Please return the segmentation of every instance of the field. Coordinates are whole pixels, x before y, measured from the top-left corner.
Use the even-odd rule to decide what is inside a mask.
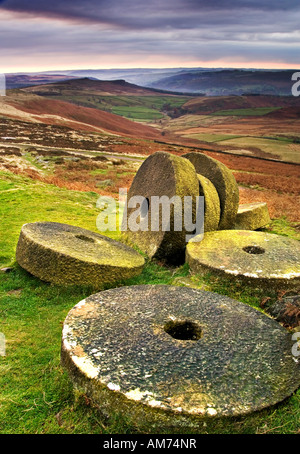
[[[3,221],[1,225],[1,262],[5,265],[13,265],[13,270],[7,274],[1,273],[1,330],[6,336],[6,356],[0,359],[1,375],[1,408],[0,425],[2,433],[139,433],[138,428],[124,416],[115,414],[110,420],[105,419],[101,413],[101,409],[95,407],[84,394],[74,393],[67,375],[60,365],[60,346],[62,325],[65,317],[74,304],[86,296],[101,289],[76,287],[66,288],[41,282],[21,269],[14,261],[15,248],[22,223],[44,220],[71,223],[97,232],[95,221],[97,216],[96,201],[99,195],[95,192],[72,191],[26,177],[1,171],[1,214]],[[300,428],[299,414],[300,396],[299,392],[285,402],[273,408],[247,417],[224,421],[219,419],[198,428],[200,433],[297,433]],[[229,295],[262,311],[262,302],[269,297],[272,302],[278,295],[271,292],[265,292],[235,285],[226,286],[223,282],[208,276],[204,278],[191,278],[188,268],[184,266],[174,269],[164,267],[156,263],[148,263],[141,276],[125,284],[154,284],[191,285]],[[297,237],[297,232],[288,221],[283,219],[272,222],[271,230]]]
[[[174,110],[186,108],[174,97],[167,115],[167,100],[164,96],[153,105],[140,106],[140,110],[135,111],[141,96],[137,94],[126,97],[123,93],[110,98],[110,106],[120,113],[135,115],[148,124],[135,123],[91,107],[79,107],[61,100],[47,99],[32,93],[26,94],[13,91],[0,106],[0,268],[11,267],[10,272],[0,272],[0,331],[6,336],[6,356],[0,357],[0,381],[1,391],[0,433],[11,434],[136,434],[141,430],[124,415],[116,413],[107,419],[84,393],[74,390],[68,376],[60,364],[60,353],[62,326],[68,311],[79,301],[102,288],[72,286],[67,288],[42,282],[25,272],[15,261],[15,251],[21,226],[25,223],[39,221],[54,221],[71,224],[97,232],[96,223],[98,212],[96,203],[100,195],[118,196],[119,188],[128,188],[144,158],[160,149],[178,155],[193,151],[202,152],[219,160],[231,169],[239,185],[240,203],[266,201],[272,221],[265,231],[300,240],[300,207],[299,127],[299,118],[293,114],[293,107],[288,108],[289,114],[278,118],[279,109],[254,111],[259,115],[240,115],[220,115],[220,111],[230,111],[227,100],[219,99],[214,112],[208,99],[204,107],[211,112],[199,113],[199,105],[188,100],[198,111],[190,113]],[[117,286],[136,284],[165,284],[194,287],[227,295],[265,313],[267,306],[285,294],[283,290],[262,290],[235,283],[226,283],[212,275],[192,276],[187,265],[174,268],[148,261],[140,276],[125,282],[118,282]],[[300,434],[300,390],[275,407],[240,418],[209,420],[199,426],[198,433],[223,434]],[[126,241],[119,231],[109,233],[114,239]],[[270,107],[255,105],[250,109],[270,109]],[[155,111],[163,118],[150,118]],[[131,112],[125,102],[133,101]],[[124,95],[124,105],[119,101]]]

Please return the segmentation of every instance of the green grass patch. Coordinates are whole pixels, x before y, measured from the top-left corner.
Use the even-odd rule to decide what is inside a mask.
[[[69,310],[77,303],[99,289],[75,286],[67,287],[54,285],[43,282],[26,272],[15,263],[15,250],[21,226],[26,222],[53,221],[72,224],[95,231],[98,212],[96,204],[99,195],[93,192],[84,193],[62,189],[3,171],[0,175],[0,241],[2,265],[12,264],[13,270],[9,273],[0,273],[0,331],[6,337],[6,356],[0,356],[0,433],[4,434],[117,434],[138,433],[140,429],[126,419],[126,415],[114,414],[108,419],[101,412],[101,408],[97,407],[81,392],[74,390],[67,374],[60,364],[60,354],[62,327]],[[277,295],[270,289],[266,292],[233,282],[229,283],[208,274],[204,277],[192,276],[187,264],[177,268],[169,268],[154,262],[147,262],[141,275],[116,285],[163,284],[196,287],[232,297],[259,310],[262,299],[268,297],[274,301]],[[300,418],[300,391],[292,397],[272,408],[241,418],[211,420],[199,425],[198,433],[252,433],[299,433]],[[279,233],[291,236],[294,230],[286,220],[280,220],[272,226]],[[117,231],[109,236],[122,239]]]
[[[138,106],[131,107],[125,106],[122,106],[118,107],[112,107],[111,112],[117,115],[123,116],[129,119],[136,120],[154,120],[163,118],[163,114],[161,113],[157,110],[144,107],[136,107]]]
[[[82,95],[74,94],[70,95],[63,93],[60,99],[87,107],[95,108],[126,117],[126,118],[139,121],[152,121],[165,117],[167,112],[179,108],[190,99],[189,97],[179,96],[167,96],[163,95],[143,96],[128,96],[124,95],[116,96],[111,95],[107,96],[94,95],[83,93]]]
[[[280,109],[282,107],[258,107],[254,108],[234,109],[216,111],[211,115],[222,116],[260,116],[265,115],[276,110]]]
[[[210,133],[212,134],[206,133],[197,133],[193,134],[189,134],[183,136],[189,138],[195,139],[201,141],[210,142],[214,143],[217,142],[221,142],[226,140],[235,139],[241,137],[240,135],[220,134],[216,134]]]

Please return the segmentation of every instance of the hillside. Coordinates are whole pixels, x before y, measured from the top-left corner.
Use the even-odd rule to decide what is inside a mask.
[[[170,92],[166,92],[154,89],[150,89],[129,83],[124,80],[104,81],[106,80],[92,80],[87,78],[79,79],[25,88],[24,91],[53,99],[58,99],[85,107],[89,107],[116,114],[133,120],[145,122],[162,119],[171,112],[181,107],[191,97],[185,96],[175,95]]]
[[[96,109],[85,107],[80,107],[64,101],[49,99],[19,90],[12,90],[7,92],[7,97],[0,97],[0,115],[11,118],[33,122],[39,122],[49,124],[68,126],[78,130],[103,132],[104,131],[115,134],[146,138],[157,139],[161,138],[161,133],[151,127],[133,122],[119,116]]]
[[[149,85],[154,88],[184,92],[203,93],[210,96],[231,95],[229,94],[241,95],[245,93],[250,94],[290,95],[292,86],[291,77],[295,71],[291,70],[274,71],[258,70],[244,70],[234,69],[236,70],[205,71],[191,71],[183,72],[157,80]]]
[[[236,95],[234,96],[229,96],[195,97],[186,102],[182,107],[182,111],[191,114],[211,114],[220,111],[226,111],[236,109],[249,109],[274,108],[300,107],[300,98],[292,96],[259,95],[248,95],[240,96]]]
[[[81,93],[83,92],[87,92],[91,95],[111,95],[150,96],[156,95],[161,90],[146,88],[133,84],[129,83],[122,79],[110,81],[108,80],[99,80],[87,78],[81,78],[77,79],[67,80],[57,82],[49,83],[46,85],[29,87],[24,90],[28,92],[46,96],[46,95],[50,96],[61,95],[68,92],[70,90],[73,94],[78,91]]]

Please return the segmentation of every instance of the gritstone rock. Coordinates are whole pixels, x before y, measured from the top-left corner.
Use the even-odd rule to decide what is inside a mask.
[[[257,202],[244,204],[239,205],[238,212],[236,217],[235,224],[233,228],[237,230],[256,230],[263,227],[267,226],[271,221],[267,205],[265,202]]]
[[[234,224],[238,209],[239,199],[239,190],[235,179],[231,171],[222,163],[213,158],[207,156],[201,153],[192,152],[182,156],[189,160],[194,166],[197,173],[209,179],[215,187],[219,195],[221,212],[220,218],[219,229],[230,229]]]
[[[129,278],[139,274],[142,270],[144,263],[144,258],[133,249],[117,241],[91,231],[70,225],[51,222],[38,222],[23,225],[17,246],[16,257],[18,264],[32,274],[42,280],[59,284],[76,284],[97,286]]]
[[[286,296],[278,300],[273,304],[267,308],[267,312],[279,322],[283,324],[287,328],[295,328],[300,327],[300,294]]]
[[[207,178],[203,176],[198,174],[199,188],[199,195],[204,197],[204,232],[217,230],[219,225],[220,217],[220,202],[218,194],[213,184]]]
[[[295,361],[291,352],[292,340],[289,332],[274,320],[247,305],[215,293],[182,287],[158,285],[125,287],[104,291],[91,296],[77,304],[69,313],[64,323],[61,356],[62,364],[67,370],[75,386],[95,403],[104,415],[121,414],[131,423],[144,429],[178,428],[197,428],[203,419],[218,416],[240,416],[276,404],[292,394],[300,384],[299,364]]]
[[[148,157],[143,163],[136,174],[128,193],[128,201],[135,201],[132,197],[140,196],[144,197],[144,203],[139,212],[138,223],[143,222],[145,226],[143,230],[133,231],[129,224],[131,218],[137,210],[137,206],[129,207],[129,202],[122,221],[123,229],[127,230],[129,239],[139,247],[149,257],[176,264],[184,262],[184,253],[186,245],[186,235],[193,233],[186,230],[184,219],[184,196],[190,196],[192,201],[192,220],[195,224],[196,216],[196,198],[199,194],[199,184],[194,166],[186,159],[164,152],[156,152]],[[154,204],[153,197],[157,200],[163,197],[168,200],[177,195],[180,203],[170,204],[170,214],[167,218],[170,222],[167,227],[161,208],[155,215],[153,208],[159,204]],[[175,218],[181,220],[182,227],[177,231],[174,222]]]
[[[253,285],[280,286],[293,288],[300,284],[300,245],[299,241],[273,234],[261,232],[244,230],[222,230],[224,231],[209,232],[205,233],[203,239],[197,242],[197,237],[189,241],[186,250],[186,260],[194,274],[212,272],[224,277],[238,279]]]

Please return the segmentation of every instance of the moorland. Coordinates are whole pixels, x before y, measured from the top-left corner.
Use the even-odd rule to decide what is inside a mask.
[[[300,240],[300,98],[282,94],[251,94],[208,96],[142,87],[121,79],[101,81],[88,78],[63,78],[52,80],[34,81],[26,80],[21,87],[8,89],[5,97],[0,97],[0,183],[1,243],[0,262],[1,268],[9,267],[10,272],[0,274],[0,331],[6,335],[6,356],[0,358],[0,376],[1,396],[0,433],[138,433],[139,429],[123,415],[115,414],[108,421],[85,395],[74,391],[68,377],[60,365],[60,348],[62,324],[69,310],[85,296],[102,289],[75,287],[66,288],[41,282],[21,269],[15,261],[15,250],[21,226],[26,222],[49,221],[68,223],[96,231],[97,200],[100,195],[111,195],[117,198],[119,189],[129,187],[140,165],[147,156],[160,150],[179,155],[192,151],[204,153],[219,160],[231,169],[239,185],[240,203],[266,201],[272,221],[265,231]],[[283,290],[251,288],[232,283],[226,284],[214,276],[191,277],[187,264],[174,269],[149,260],[140,276],[120,285],[157,283],[190,286],[225,294],[264,312],[267,306],[285,294]],[[300,395],[299,391],[274,408],[233,420],[216,420],[199,427],[199,433],[300,433]],[[108,232],[110,236],[123,241],[120,232]]]

